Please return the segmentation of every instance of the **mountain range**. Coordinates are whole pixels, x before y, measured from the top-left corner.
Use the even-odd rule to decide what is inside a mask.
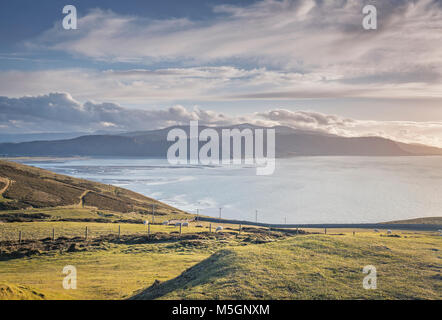
[[[166,158],[168,148],[175,142],[167,141],[167,133],[174,128],[180,128],[189,133],[189,126],[175,126],[166,128],[154,130],[107,134],[94,134],[65,139],[53,140],[42,140],[22,142],[12,142],[0,143],[0,155],[8,157],[25,156],[100,156],[130,157],[134,156],[147,157]],[[380,137],[371,136],[363,137],[345,137],[312,131],[301,130],[283,126],[272,127],[275,131],[275,151],[276,157],[308,156],[406,156],[429,155],[442,155],[442,149],[435,147],[417,144],[408,144]],[[219,127],[211,127],[220,134],[222,129],[229,129],[236,128],[243,129],[248,128],[253,130],[263,128],[248,124],[235,125],[237,126]],[[209,127],[199,126],[200,131]],[[201,146],[206,142],[200,142]]]

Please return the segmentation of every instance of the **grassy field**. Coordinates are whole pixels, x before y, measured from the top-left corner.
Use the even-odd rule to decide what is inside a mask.
[[[52,230],[54,229],[56,237],[84,237],[86,225],[88,228],[88,237],[92,238],[110,234],[118,234],[119,226],[121,235],[147,234],[147,225],[126,223],[120,224],[113,223],[73,222],[25,222],[23,223],[0,223],[0,241],[17,241],[19,231],[22,231],[22,240],[31,239],[40,239],[52,237]],[[163,232],[178,232],[180,228],[173,225],[151,225],[150,229],[152,233]],[[195,233],[207,231],[207,227],[201,228],[197,228],[194,224],[190,224],[189,227],[182,227],[182,233]]]
[[[224,235],[218,234],[222,238],[214,238],[214,234],[194,240],[174,240],[161,242],[136,244],[105,243],[99,248],[76,252],[65,252],[51,251],[27,257],[0,261],[0,292],[3,285],[3,297],[0,293],[0,299],[42,299],[117,299],[128,298],[137,292],[151,285],[155,280],[166,281],[179,275],[188,268],[205,259],[220,249],[232,248],[249,244],[249,234],[244,232],[238,238],[233,233]],[[73,265],[77,268],[78,276],[78,290],[66,290],[62,288],[63,268],[67,265]],[[145,234],[145,226],[133,225],[125,225],[128,235],[137,232]],[[152,226],[151,232],[166,232],[177,231],[176,227],[160,226]],[[183,229],[183,236],[189,233],[198,233],[207,232],[206,228],[189,227]],[[38,235],[43,224],[48,228],[57,223],[33,223],[28,223]],[[104,224],[95,224],[99,227],[105,228]],[[11,222],[7,227],[15,228]],[[79,223],[81,229],[86,223]],[[76,230],[76,222],[71,227]],[[18,287],[24,288],[19,291]],[[34,290],[37,294],[33,295]]]
[[[50,256],[37,256],[0,262],[0,280],[8,284],[22,285],[32,288],[43,294],[45,298],[70,299],[118,299],[130,297],[136,290],[149,286],[156,280],[167,280],[177,276],[187,268],[207,257],[210,253],[178,251],[166,248],[168,245],[115,245],[104,251],[80,252],[57,254]],[[62,286],[63,275],[62,270],[65,265],[74,265],[77,269],[77,290],[64,290]],[[12,294],[9,298],[22,298]]]
[[[442,299],[442,253],[442,238],[437,235],[405,233],[397,237],[388,237],[372,233],[360,233],[356,236],[348,233],[343,235],[305,235],[265,244],[234,248],[220,251],[188,270],[180,276],[153,288],[148,289],[136,296],[137,299],[315,299]],[[362,281],[365,275],[361,271],[365,265],[374,265],[377,269],[377,290],[367,290],[363,288]]]
[[[441,275],[442,267],[441,261],[442,237],[427,233],[396,232],[395,237],[369,232],[360,232],[353,236],[351,232],[340,234],[311,234],[295,236],[259,244],[247,240],[251,234],[243,232],[239,237],[233,235],[220,239],[187,240],[140,244],[106,244],[105,249],[80,252],[62,253],[55,252],[23,258],[0,261],[0,288],[12,287],[9,297],[4,294],[3,298],[94,299],[116,299],[129,298],[136,294],[136,298],[147,299],[442,299]],[[375,291],[362,289],[362,268],[366,265],[375,265],[378,273],[378,287]],[[75,265],[78,273],[78,290],[64,290],[62,286],[62,270],[65,265]],[[162,281],[159,285],[149,288],[155,280]],[[190,231],[198,231],[202,228],[190,228]]]

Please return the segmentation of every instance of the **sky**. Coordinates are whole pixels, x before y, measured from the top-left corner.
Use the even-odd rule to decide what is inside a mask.
[[[0,2],[0,133],[11,133],[113,130],[146,130],[194,120],[211,125],[249,122],[264,125],[285,125],[347,136],[375,135],[412,143],[423,143],[442,147],[442,1],[432,0],[296,0],[228,1],[215,0],[111,1],[14,0]],[[66,4],[75,5],[78,15],[77,30],[66,30],[62,28],[63,8]],[[377,8],[377,30],[364,30],[362,8],[369,3]]]

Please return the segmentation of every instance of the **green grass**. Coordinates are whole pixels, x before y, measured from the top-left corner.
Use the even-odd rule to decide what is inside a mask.
[[[357,232],[355,237],[350,231],[342,235],[321,234],[301,235],[263,244],[249,244],[238,238],[175,241],[162,243],[132,244],[121,244],[107,243],[101,249],[67,253],[55,251],[23,258],[0,261],[0,280],[9,288],[0,299],[121,299],[133,297],[148,299],[441,299],[442,237],[428,233],[396,232],[400,237],[396,238],[371,232]],[[78,231],[82,234],[85,223],[59,222],[4,223],[0,227],[14,230],[27,228],[25,233],[48,237],[53,226],[62,226],[74,235]],[[362,286],[363,275],[362,268],[366,265],[375,265],[378,273],[378,290],[365,290]],[[63,269],[65,265],[75,265],[78,275],[77,290],[62,289]],[[116,224],[88,223],[91,234],[118,230]],[[145,233],[145,225],[123,224],[122,234]],[[165,226],[152,226],[152,232],[176,231],[177,228]],[[184,232],[208,231],[204,228],[183,228]],[[155,280],[163,281],[158,287],[149,288]]]
[[[136,244],[127,245],[109,243],[105,244],[106,249],[75,252],[66,252],[62,253],[54,251],[41,255],[35,255],[30,257],[0,261],[0,279],[9,285],[24,286],[42,294],[44,299],[120,299],[129,298],[137,292],[149,286],[156,280],[164,281],[174,278],[190,267],[205,259],[218,250],[243,245],[240,241],[232,238],[228,240],[187,240],[158,243]],[[77,290],[66,290],[62,288],[63,275],[62,270],[65,265],[74,265],[77,269]],[[14,291],[0,299],[28,299],[18,292]],[[168,227],[157,226],[163,230]],[[42,297],[39,295],[33,298]]]
[[[7,283],[0,283],[0,300],[42,300],[49,297],[47,294],[30,287],[26,286],[20,285],[19,286]]]
[[[174,250],[158,250],[162,245],[155,245],[156,249],[150,245],[133,245],[130,250],[126,245],[115,245],[105,251],[81,252],[58,254],[51,256],[42,256],[4,261],[0,261],[0,279],[7,282],[31,287],[44,293],[48,298],[75,299],[119,299],[131,296],[135,291],[150,285],[156,280],[166,280],[177,276],[187,268],[207,257],[209,253],[197,252],[181,252]],[[62,286],[63,275],[62,271],[65,265],[74,265],[77,269],[77,290],[65,290]],[[12,295],[8,298],[18,298]]]
[[[21,230],[23,240],[28,239],[36,240],[46,238],[52,236],[52,229],[55,229],[55,233],[56,237],[81,237],[85,236],[85,228],[88,227],[88,237],[92,238],[104,235],[113,234],[117,234],[119,226],[121,235],[147,234],[147,226],[142,224],[121,223],[121,224],[114,223],[74,222],[19,222],[17,223],[0,223],[0,241],[18,240],[18,234]],[[151,225],[151,233],[162,232],[178,232],[180,227],[157,225]],[[193,233],[207,231],[207,228],[197,228],[193,223],[188,227],[182,227],[182,233]]]
[[[350,233],[342,236],[322,235],[306,235],[261,245],[252,245],[219,251],[209,258],[188,270],[178,277],[136,296],[140,299],[151,299],[155,298],[166,299],[442,299],[441,272],[442,268],[441,259],[442,237],[420,234],[409,234],[400,238],[382,237],[378,234],[363,233],[353,237]],[[367,290],[362,287],[362,281],[365,275],[361,271],[365,265],[374,265],[378,271],[377,290]]]
[[[22,210],[0,210],[0,219],[2,215],[29,214],[43,213],[50,216],[48,220],[73,219],[104,219],[112,222],[120,219],[139,220],[145,220],[152,221],[152,214],[142,214],[134,212],[130,213],[122,213],[106,210],[98,210],[93,207],[86,207],[82,208],[74,206],[61,206],[59,207],[33,208]],[[155,222],[162,222],[167,220],[180,219],[190,219],[194,217],[191,215],[179,213],[173,213],[165,215],[155,215]]]

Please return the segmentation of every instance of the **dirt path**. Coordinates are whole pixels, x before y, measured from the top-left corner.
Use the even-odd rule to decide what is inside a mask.
[[[77,204],[81,207],[84,207],[84,197],[90,192],[92,191],[90,190],[86,190],[80,195],[79,199],[80,198],[79,204]]]
[[[8,189],[11,184],[11,180],[7,178],[0,177],[0,181],[5,182],[6,186],[1,189],[0,190],[0,195],[2,196],[4,192]]]

